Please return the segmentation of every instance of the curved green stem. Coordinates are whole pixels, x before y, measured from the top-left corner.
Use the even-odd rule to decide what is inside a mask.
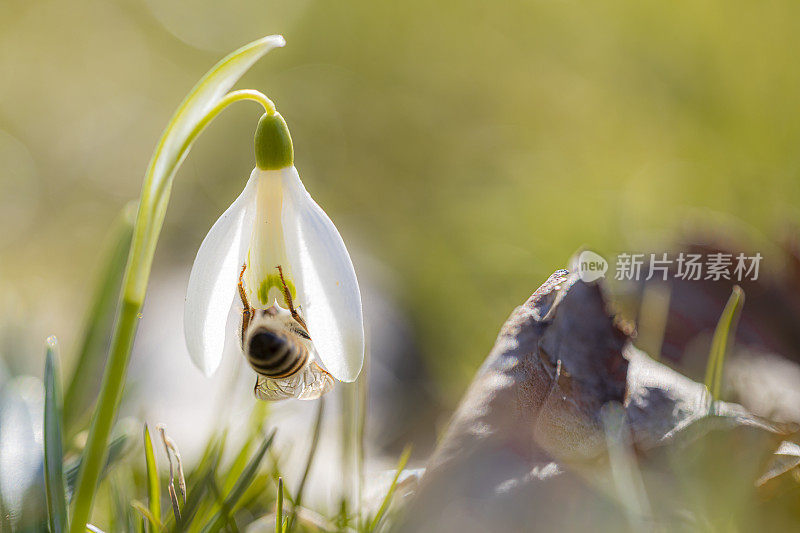
[[[135,300],[143,300],[156,243],[162,226],[171,189],[172,179],[161,180],[151,191],[151,179],[145,179],[129,261],[133,261],[131,272],[135,277],[124,286],[126,299]],[[174,158],[163,173],[172,177],[185,158],[194,141],[213,119],[230,105],[238,101],[249,100],[260,103],[268,116],[275,114],[275,104],[267,97],[257,90],[241,90],[228,93],[198,121],[186,137],[178,152],[179,156]],[[162,141],[156,149],[147,172],[148,177],[152,177],[164,146]],[[164,136],[170,135],[172,132],[168,130]],[[144,215],[145,222],[140,223]]]
[[[243,90],[227,93],[192,127],[177,153],[165,169],[159,169],[158,174],[168,177],[155,184],[156,167],[165,145],[165,139],[173,134],[170,125],[157,147],[148,169],[142,191],[132,243],[126,266],[122,288],[122,300],[117,309],[115,324],[109,353],[83,457],[82,466],[74,499],[74,507],[70,533],[83,533],[91,512],[95,491],[105,459],[107,442],[122,395],[131,350],[139,320],[157,242],[166,212],[174,174],[186,156],[194,141],[210,122],[232,103],[244,100],[253,100],[263,105],[267,114],[275,114],[275,106],[264,94],[253,90]]]

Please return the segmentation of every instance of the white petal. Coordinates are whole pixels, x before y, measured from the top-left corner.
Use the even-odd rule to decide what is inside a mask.
[[[298,297],[312,340],[323,363],[331,374],[340,381],[352,382],[357,378],[362,366],[364,357],[364,333],[361,298],[358,284],[352,262],[340,235],[332,222],[306,191],[294,167],[283,169],[284,199],[282,217],[287,255],[296,279]]]
[[[277,277],[276,265],[281,265],[287,280],[292,279],[292,270],[287,258],[284,242],[284,234],[281,215],[283,199],[282,170],[259,170],[255,191],[253,227],[247,261],[247,269],[244,276],[245,286],[250,304],[257,308],[268,308],[277,297],[279,302],[284,300],[278,286],[274,286],[268,291],[262,291],[262,283],[266,280]]]
[[[236,294],[238,275],[245,256],[252,229],[252,208],[257,172],[254,171],[243,192],[215,223],[203,241],[198,252],[190,275],[184,311],[184,334],[189,354],[196,365],[208,376],[214,373],[220,364],[225,343],[227,318]]]

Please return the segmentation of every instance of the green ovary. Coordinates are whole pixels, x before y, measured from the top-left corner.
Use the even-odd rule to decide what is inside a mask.
[[[288,302],[286,302],[284,292],[283,285],[279,273],[268,274],[259,286],[257,295],[259,300],[262,305],[269,305],[269,294],[272,288],[276,288],[283,297],[284,305],[288,308]],[[296,289],[294,283],[288,277],[284,276],[285,281],[291,296],[294,300],[296,297]]]

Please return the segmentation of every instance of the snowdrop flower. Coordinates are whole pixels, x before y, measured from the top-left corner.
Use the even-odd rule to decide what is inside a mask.
[[[277,360],[292,349],[274,328],[260,336],[248,331],[247,325],[259,320],[283,324],[301,337],[302,347],[310,354],[301,371],[284,380],[268,380],[258,376],[255,394],[265,400],[301,396],[297,389],[319,378],[317,394],[304,397],[317,397],[332,387],[333,379],[316,364],[317,356],[330,374],[340,381],[351,382],[358,378],[364,359],[364,332],[360,291],[350,256],[335,226],[306,190],[293,164],[293,146],[285,120],[276,112],[268,113],[260,119],[255,136],[256,165],[242,193],[215,223],[200,246],[190,275],[185,306],[184,329],[187,346],[194,363],[207,375],[214,373],[221,361],[226,335],[240,335],[246,356],[249,348],[282,348],[269,353]],[[226,327],[227,316],[240,300],[245,304],[242,329]],[[260,374],[257,367],[250,357],[250,364]]]

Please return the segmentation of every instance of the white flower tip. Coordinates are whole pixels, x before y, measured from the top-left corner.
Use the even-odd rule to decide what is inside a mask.
[[[210,377],[215,373],[219,366],[221,361],[221,346],[211,346],[208,344],[217,344],[216,342],[208,343],[208,339],[198,338],[196,332],[190,331],[190,328],[185,328],[185,339],[188,352],[193,363],[206,377]]]
[[[363,367],[365,351],[364,333],[361,306],[357,304],[349,314],[342,313],[337,316],[341,319],[335,326],[338,330],[332,334],[318,331],[317,346],[322,361],[330,373],[339,381],[349,383],[356,381]],[[312,339],[314,339],[314,326],[320,323],[311,323]]]
[[[219,366],[219,364],[215,364],[217,365],[205,365],[201,367],[200,368],[201,372],[203,373],[205,377],[210,377],[214,374],[215,374]]]
[[[363,356],[362,356],[357,366],[349,366],[339,370],[339,375],[338,377],[339,381],[349,383],[355,382],[360,374],[361,370],[363,366]]]

